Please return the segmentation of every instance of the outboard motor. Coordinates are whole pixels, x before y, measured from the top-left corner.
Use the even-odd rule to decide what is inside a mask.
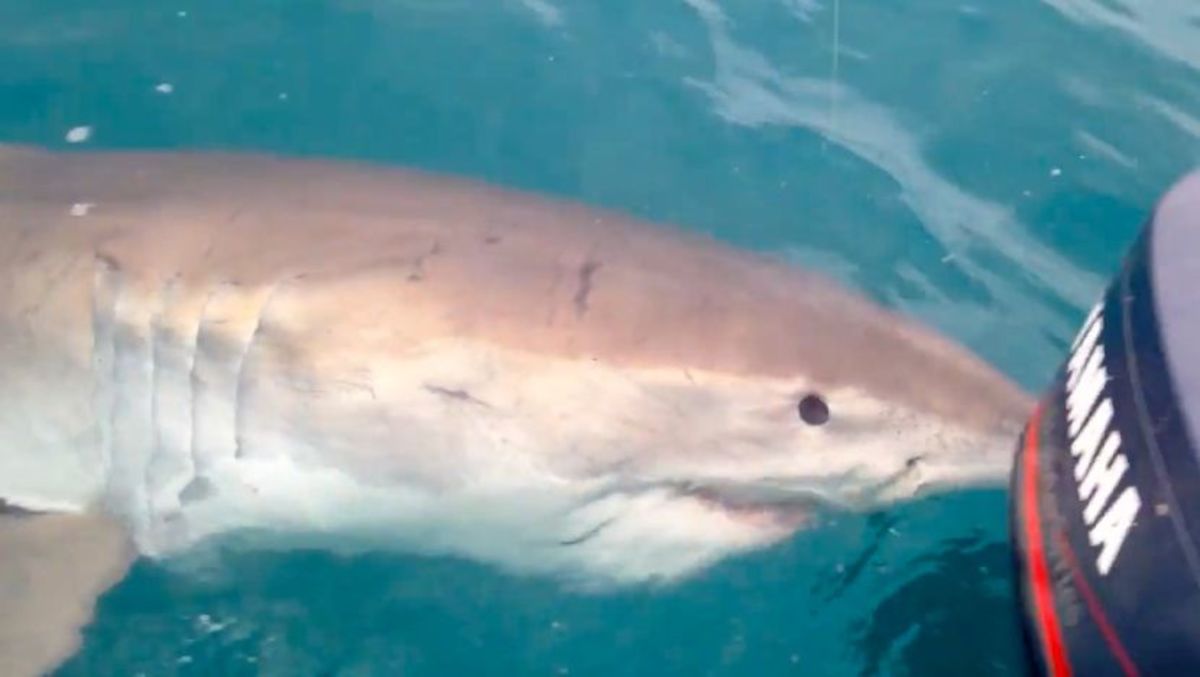
[[[1164,196],[1101,299],[1088,314],[1061,369],[1032,414],[1019,444],[1012,480],[1011,523],[1026,636],[1039,671],[1046,675],[1200,675],[1200,459],[1197,442],[1200,431],[1200,172],[1181,181]]]

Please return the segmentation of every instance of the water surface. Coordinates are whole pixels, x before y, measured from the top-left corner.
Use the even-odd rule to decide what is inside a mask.
[[[149,1],[11,0],[0,5],[0,139],[60,146],[82,137],[90,148],[230,148],[367,159],[467,175],[673,222],[820,269],[955,336],[1033,391],[1047,382],[1072,333],[1162,189],[1200,159],[1200,10],[1189,0],[1019,0],[1015,2],[766,0],[265,0]],[[472,563],[381,555],[344,559],[320,553],[232,556],[201,580],[144,562],[103,600],[82,650],[60,674],[426,675],[430,674],[1021,675],[1023,657],[1013,616],[1004,492],[963,492],[877,514],[844,517],[769,551],[730,561],[679,587],[596,596],[568,594],[547,581],[513,579]]]

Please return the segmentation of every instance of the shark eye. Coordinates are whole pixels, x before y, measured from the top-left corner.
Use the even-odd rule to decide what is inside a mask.
[[[819,426],[825,424],[830,419],[830,411],[827,403],[819,394],[807,394],[799,401],[797,409],[799,416],[803,422],[811,426]]]

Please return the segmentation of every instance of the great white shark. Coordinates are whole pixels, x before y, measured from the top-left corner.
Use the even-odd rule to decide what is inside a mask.
[[[677,580],[723,557],[779,541],[803,526],[820,508],[863,509],[955,487],[1005,483],[1017,432],[1032,403],[1025,392],[955,342],[812,272],[697,234],[607,211],[462,179],[360,163],[219,152],[69,152],[0,145],[0,619],[0,667],[37,672],[71,652],[96,596],[119,579],[134,557],[168,558],[225,534],[265,547],[381,548],[473,558],[511,571],[605,585]]]

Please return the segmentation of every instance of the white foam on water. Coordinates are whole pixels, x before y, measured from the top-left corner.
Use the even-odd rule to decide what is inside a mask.
[[[82,143],[88,141],[92,134],[92,128],[89,126],[78,126],[68,130],[65,136],[65,140],[69,143]]]
[[[544,25],[552,28],[561,26],[564,22],[564,17],[561,9],[547,0],[519,0],[521,5],[530,12]]]
[[[1196,69],[1200,69],[1200,33],[1197,29],[1197,5],[1193,0],[1156,0],[1150,3],[1139,0],[1042,0],[1048,5],[1070,19],[1086,26],[1095,26],[1119,30],[1133,37],[1155,52]]]

